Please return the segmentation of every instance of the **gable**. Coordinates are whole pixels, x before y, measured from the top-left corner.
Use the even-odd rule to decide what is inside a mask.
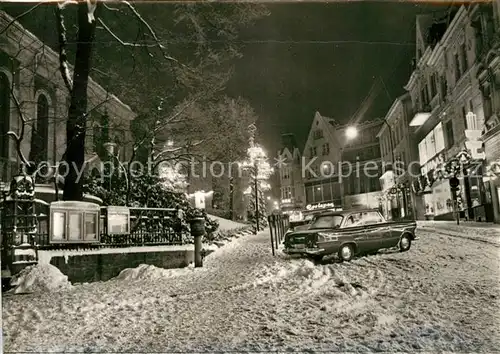
[[[338,139],[335,134],[335,128],[330,123],[330,119],[324,117],[318,112],[316,112],[306,141],[302,155],[305,156],[310,157],[309,151],[311,147],[318,147],[317,141],[322,140],[323,142],[327,142],[339,145]],[[315,139],[315,131],[321,130],[323,135],[321,139]]]

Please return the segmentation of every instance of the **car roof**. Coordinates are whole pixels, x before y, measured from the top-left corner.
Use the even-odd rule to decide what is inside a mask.
[[[325,211],[320,213],[319,212],[317,216],[336,215],[341,216],[345,216],[354,213],[360,213],[378,211],[377,209],[353,209],[351,210],[335,211],[331,210],[329,211]]]

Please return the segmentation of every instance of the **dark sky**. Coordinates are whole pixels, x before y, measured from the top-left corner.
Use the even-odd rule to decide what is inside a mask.
[[[242,38],[246,40],[244,57],[236,63],[236,73],[228,89],[231,94],[243,96],[249,100],[260,116],[259,129],[264,144],[272,154],[279,146],[280,133],[294,132],[300,143],[304,143],[315,112],[346,122],[350,119],[370,90],[375,79],[381,76],[389,92],[382,90],[371,106],[366,119],[384,115],[394,99],[405,92],[403,88],[409,78],[411,62],[415,52],[415,16],[419,13],[437,10],[435,6],[388,2],[352,2],[348,3],[294,3],[270,5],[271,15],[245,31]]]

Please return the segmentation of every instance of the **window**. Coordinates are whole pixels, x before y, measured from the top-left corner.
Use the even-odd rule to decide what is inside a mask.
[[[314,195],[314,201],[317,202],[322,201],[322,187],[318,185],[316,186],[314,186],[314,192],[313,197]]]
[[[4,72],[0,72],[0,162],[1,164],[3,159],[8,159],[9,155],[8,147],[9,145],[9,140],[6,136],[6,134],[9,130],[10,112],[10,82],[7,76]]]
[[[324,185],[323,186],[323,200],[328,201],[332,200],[333,198],[331,187],[331,184],[329,183]]]
[[[306,203],[312,203],[314,202],[313,195],[313,187],[311,186],[309,186],[305,188],[305,191]]]
[[[322,155],[328,155],[330,153],[329,144],[330,143],[325,143],[324,145],[323,143],[322,151]]]
[[[466,46],[464,42],[460,47],[461,66],[461,73],[462,75],[465,74],[465,73],[469,67],[467,55]]]
[[[365,225],[372,225],[374,224],[383,223],[384,221],[381,215],[377,212],[373,211],[374,212],[367,212],[363,213],[361,220],[362,224]]]
[[[49,134],[48,130],[49,126],[49,103],[47,98],[44,94],[40,94],[37,101],[36,114],[36,119],[33,126],[31,141],[30,160],[35,162],[48,161],[48,140]]]
[[[492,104],[491,93],[489,87],[482,90],[482,94],[484,113],[485,119],[486,119],[490,118],[493,114]]]
[[[360,213],[354,213],[356,214],[352,214],[347,218],[345,226],[346,228],[362,226],[362,214]]]
[[[431,75],[430,80],[430,88],[431,100],[437,93],[437,78],[435,73]]]
[[[448,89],[447,84],[446,77],[443,73],[443,75],[441,75],[440,84],[441,95],[443,99],[445,99],[447,95],[447,91]]]
[[[460,55],[456,54],[454,56],[454,65],[455,83],[456,81],[457,83],[461,76],[460,67],[460,63],[459,56]]]
[[[372,192],[380,190],[380,184],[379,177],[371,177],[370,180],[370,192]]]
[[[462,112],[462,117],[464,124],[465,129],[467,129],[467,117],[466,119],[467,114],[465,106],[463,106],[461,110]]]
[[[313,136],[315,140],[320,139],[323,137],[323,131],[319,129],[317,130],[315,130],[314,134],[313,132]]]
[[[361,195],[362,193],[366,193],[367,192],[366,189],[366,176],[362,176],[359,178],[360,182],[360,191]]]
[[[446,148],[449,148],[453,146],[454,144],[453,122],[453,121],[451,120],[445,123],[446,139]]]
[[[282,170],[282,180],[289,179],[290,177],[290,169],[286,167],[285,166]]]
[[[341,215],[322,215],[324,216],[319,216],[313,220],[310,226],[310,229],[334,228],[339,228],[342,222],[343,218]]]

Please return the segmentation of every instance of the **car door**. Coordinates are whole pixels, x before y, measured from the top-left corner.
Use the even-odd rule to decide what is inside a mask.
[[[347,240],[353,240],[356,244],[359,252],[364,252],[364,250],[369,249],[370,245],[371,239],[368,238],[362,218],[362,213],[358,212],[354,212],[347,216],[343,228],[343,236],[347,242]]]
[[[390,229],[384,221],[385,221],[378,212],[374,211],[362,212],[362,222],[364,226],[367,240],[366,245],[366,251],[375,251],[383,247],[384,241],[388,237],[390,233]]]

